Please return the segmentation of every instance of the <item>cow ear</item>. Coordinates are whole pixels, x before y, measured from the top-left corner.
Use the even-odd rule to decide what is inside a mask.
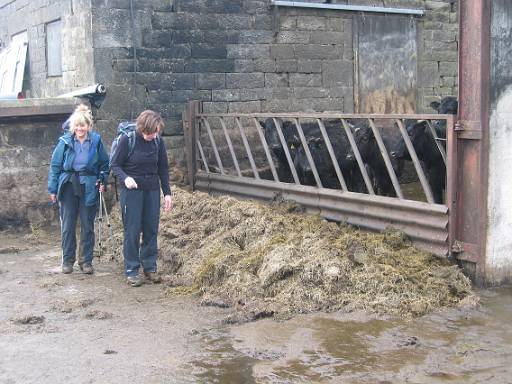
[[[308,140],[308,143],[312,143],[316,145],[319,145],[322,141],[323,140],[319,137],[313,137]]]
[[[438,111],[440,106],[440,103],[436,101],[430,103],[430,107],[435,110]]]
[[[293,136],[288,139],[288,145],[290,149],[295,149],[299,147],[301,143],[300,142],[299,138],[294,134]]]

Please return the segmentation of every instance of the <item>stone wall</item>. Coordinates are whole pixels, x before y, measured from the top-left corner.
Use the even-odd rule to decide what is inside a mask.
[[[419,24],[420,28],[418,47],[419,58],[418,63],[418,106],[422,108],[421,112],[433,113],[429,105],[433,101],[438,101],[443,96],[458,96],[458,10],[456,1],[422,1],[427,12],[423,22]]]
[[[47,186],[48,167],[53,149],[61,132],[61,125],[64,120],[74,108],[73,100],[63,99],[46,99],[48,100],[0,101],[0,202],[0,231],[13,227],[28,226],[35,228],[58,223],[58,214],[57,207],[49,205]]]
[[[108,1],[93,0],[93,18],[96,22],[93,34],[95,57],[96,81],[107,83],[109,95],[99,115],[99,124],[108,135],[113,133],[112,120],[134,117],[146,107],[161,111],[167,122],[166,133],[173,158],[183,165],[184,159],[181,115],[188,100],[202,100],[205,111],[228,112],[293,111],[333,111],[350,112],[354,111],[352,26],[355,13],[343,11],[287,8],[279,8],[279,18],[273,19],[269,0],[204,0],[168,1],[150,0],[134,2],[133,22],[129,0]],[[388,1],[348,1],[353,4],[425,9],[425,16],[418,19],[418,112],[433,112],[427,105],[442,96],[457,94],[457,11],[452,1],[442,0]]]
[[[13,35],[26,31],[29,44],[24,86],[27,96],[33,98],[52,97],[70,90],[94,84],[93,55],[93,48],[91,44],[91,21],[89,0],[0,0],[0,38],[4,46],[8,45]],[[60,19],[62,23],[62,76],[48,77],[46,57],[46,24]]]
[[[100,82],[107,86],[107,99],[97,115],[97,126],[107,142],[113,138],[119,121],[134,118],[142,109],[150,108],[160,111],[166,120],[166,141],[170,148],[171,158],[180,165],[184,165],[182,113],[188,100],[202,100],[206,111],[233,112],[288,111],[326,111],[353,112],[354,106],[353,20],[357,12],[279,7],[279,18],[274,18],[269,0],[38,0],[0,0],[0,37],[3,41],[25,28],[28,20],[31,90],[33,96],[46,96]],[[416,19],[418,33],[417,112],[433,112],[427,105],[443,96],[457,94],[457,9],[454,0],[333,0],[333,3],[423,9],[426,15]],[[64,72],[62,78],[46,78],[44,62],[44,23],[59,17],[63,19],[63,41]]]

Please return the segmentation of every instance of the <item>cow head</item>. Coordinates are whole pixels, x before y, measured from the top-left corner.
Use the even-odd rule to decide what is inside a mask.
[[[280,125],[284,138],[289,150],[293,151],[300,145],[300,141],[296,133],[295,128],[293,123],[289,121],[284,121],[279,118],[268,118],[264,121],[259,121],[260,125],[263,127],[265,139],[269,148],[278,156],[284,156],[284,150],[281,143],[276,125],[276,121]]]
[[[430,104],[431,108],[432,108],[440,114],[455,114],[455,116],[458,112],[458,102],[456,97],[451,96],[447,96],[447,97],[442,98],[440,102],[431,102]]]
[[[401,136],[391,153],[392,157],[398,160],[411,160],[404,140]],[[412,125],[417,121],[413,120],[405,120],[404,122],[406,130],[410,138],[411,135],[410,131],[411,133]]]
[[[407,132],[412,144],[419,159],[423,160],[424,155],[430,150],[429,144],[431,144],[432,140],[432,135],[428,126],[428,122],[425,120],[419,120],[411,123],[407,126]],[[411,160],[409,153],[407,151],[407,156],[404,157],[404,159]],[[401,142],[404,140],[402,138]]]
[[[329,155],[323,139],[319,137],[308,137],[306,141],[317,170],[322,176],[327,175],[331,173],[332,164],[329,159]],[[304,146],[298,146],[295,153],[294,164],[301,183],[307,185],[316,185],[311,165],[308,160]]]
[[[372,129],[366,124],[359,124],[354,130],[354,139],[357,147],[361,156],[363,162],[366,162],[368,157],[371,155],[371,152],[375,144],[375,138]],[[356,158],[355,157],[354,150],[351,148],[347,154],[346,159],[351,162],[355,162]]]

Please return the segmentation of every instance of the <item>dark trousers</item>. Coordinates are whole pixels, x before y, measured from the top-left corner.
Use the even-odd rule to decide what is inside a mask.
[[[59,203],[60,212],[61,230],[62,263],[73,265],[76,260],[76,227],[78,215],[80,218],[80,253],[79,264],[92,264],[95,238],[94,231],[94,222],[97,210],[97,204],[93,206],[85,206],[83,197],[81,198],[75,195],[72,182],[64,183],[61,197]],[[80,184],[82,197],[85,193],[85,186]]]
[[[123,252],[125,265],[125,272],[126,276],[137,276],[141,263],[143,268],[144,272],[156,272],[157,266],[157,239],[160,211],[160,190],[142,190],[121,188],[120,200],[124,230]],[[142,233],[142,243],[140,241]]]

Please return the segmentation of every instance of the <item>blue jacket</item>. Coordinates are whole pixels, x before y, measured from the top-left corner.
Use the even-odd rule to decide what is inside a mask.
[[[61,199],[62,186],[69,181],[74,171],[73,164],[75,157],[75,153],[73,143],[73,135],[68,132],[59,138],[58,142],[53,152],[50,165],[48,180],[48,193],[57,195],[57,199]],[[92,206],[96,204],[98,200],[98,188],[96,184],[100,177],[100,172],[103,177],[108,176],[109,166],[109,159],[99,134],[95,132],[89,132],[89,136],[91,140],[91,144],[88,161],[84,171],[91,174],[91,176],[85,176],[85,206]],[[104,180],[105,186],[108,181]]]

